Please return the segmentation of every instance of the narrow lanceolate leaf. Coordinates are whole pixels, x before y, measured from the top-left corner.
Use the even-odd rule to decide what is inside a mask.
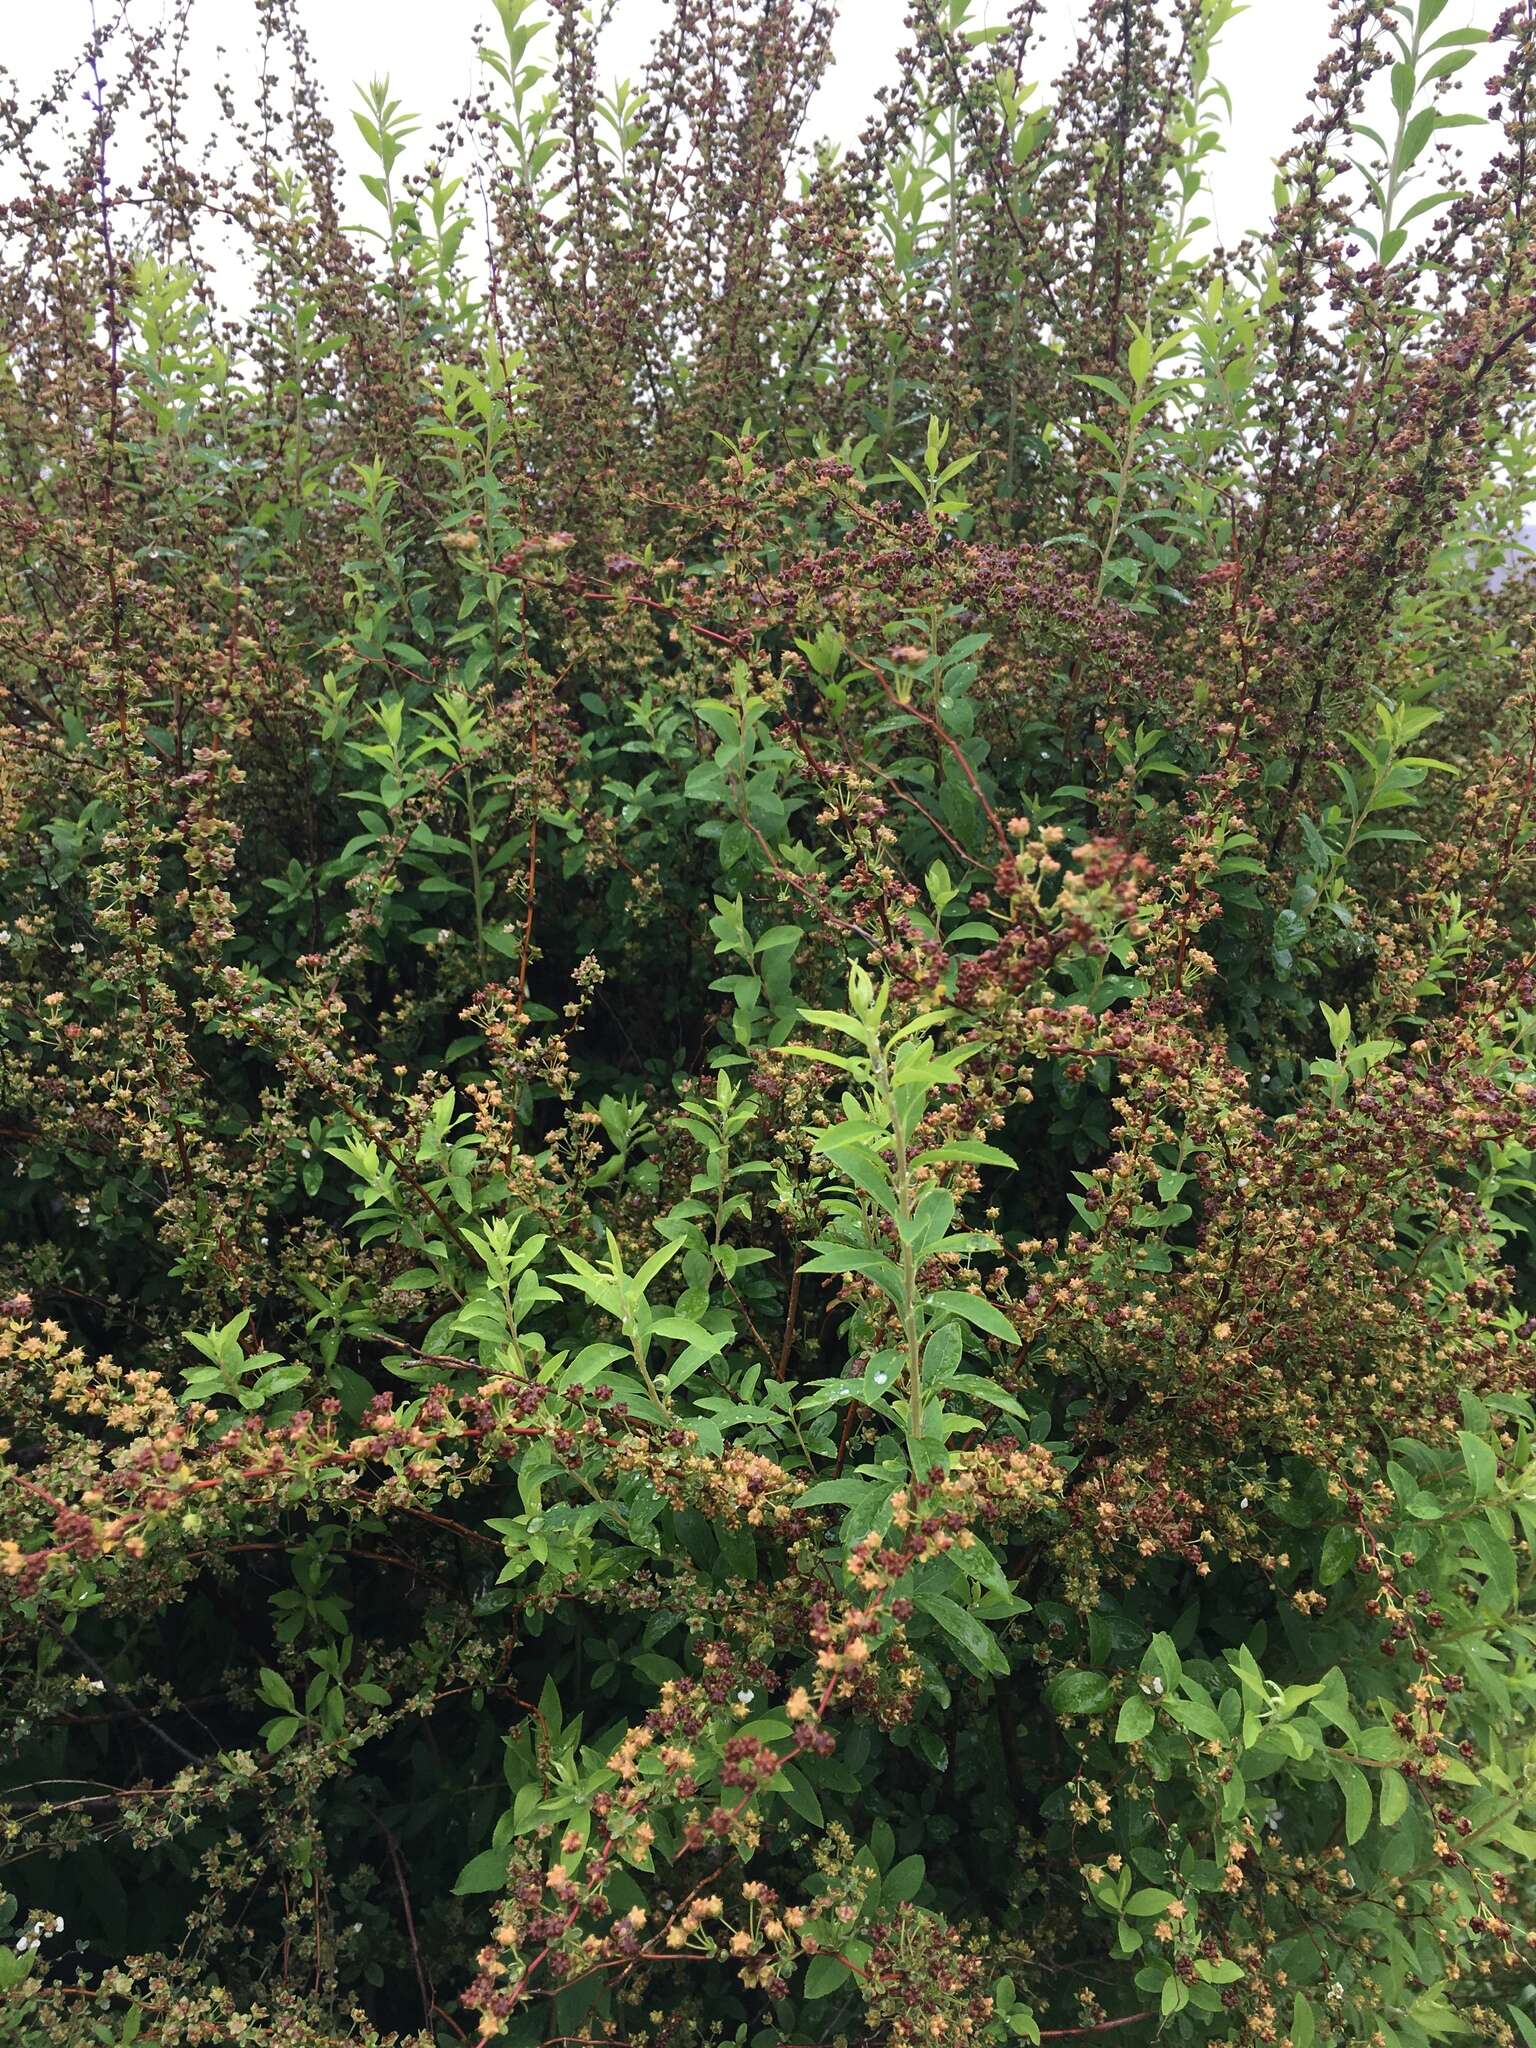
[[[979,1673],[1006,1675],[1009,1667],[1007,1660],[991,1631],[957,1602],[945,1595],[922,1590],[917,1596],[918,1606],[933,1619],[971,1667]]]
[[[985,1333],[1015,1345],[1019,1342],[1018,1332],[998,1307],[985,1297],[956,1289],[939,1289],[930,1298],[932,1305],[962,1319]]]

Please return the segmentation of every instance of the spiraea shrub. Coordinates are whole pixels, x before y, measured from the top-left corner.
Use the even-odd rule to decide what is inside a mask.
[[[1518,539],[1532,494],[1536,5],[1462,24],[1443,0],[1340,0],[1263,225],[1222,247],[1221,0],[1082,0],[1076,56],[1038,87],[1032,0],[988,30],[957,0],[919,0],[898,78],[854,149],[814,147],[806,123],[833,27],[826,0],[671,0],[643,78],[609,90],[595,21],[573,0],[496,0],[473,99],[431,131],[387,82],[362,92],[369,213],[354,225],[323,93],[289,0],[250,0],[258,67],[226,88],[213,141],[192,128],[184,18],[105,26],[45,102],[0,94],[0,820],[0,2040],[25,2046],[976,2048],[1013,2040],[1236,2048],[1536,2048],[1536,1270],[1536,585]]]

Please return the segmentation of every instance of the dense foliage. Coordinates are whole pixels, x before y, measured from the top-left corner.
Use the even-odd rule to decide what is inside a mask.
[[[1222,250],[1205,220],[1225,119],[1211,51],[1232,0],[1082,0],[1079,52],[1051,92],[1030,90],[1033,0],[995,32],[921,0],[898,87],[845,157],[800,139],[831,31],[827,0],[673,0],[644,81],[603,97],[593,23],[574,0],[497,0],[480,95],[428,146],[386,84],[364,95],[373,218],[348,226],[333,141],[290,0],[251,0],[264,54],[207,153],[188,135],[185,24],[103,31],[46,105],[0,100],[11,192],[0,280],[0,1794],[7,2043],[591,2043],[819,2048],[1055,2040],[1536,2048],[1536,1424],[1531,1403],[1536,1189],[1536,586],[1514,541],[1530,498],[1536,6],[1463,31],[1436,0],[1342,0],[1264,232]],[[1460,177],[1451,134],[1464,69],[1489,169]]]

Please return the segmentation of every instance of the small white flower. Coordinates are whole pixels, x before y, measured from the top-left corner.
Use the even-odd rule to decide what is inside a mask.
[[[87,1689],[93,1693],[100,1694],[106,1690],[104,1680],[97,1678],[87,1681]]]
[[[1335,1979],[1330,1982],[1326,1994],[1327,2001],[1331,2004],[1338,2004],[1345,1998],[1345,1988],[1340,1980]]]
[[[1240,1507],[1245,1510],[1250,1506],[1250,1498],[1246,1495],[1241,1498]]]
[[[755,1697],[755,1691],[750,1688],[743,1688],[738,1691],[736,1698],[741,1705],[750,1705]]]
[[[78,957],[83,955],[85,951],[85,947],[83,942],[76,941],[70,944],[68,950],[71,955]]]
[[[1161,1678],[1155,1676],[1152,1681],[1152,1691],[1155,1697],[1161,1697],[1165,1690],[1164,1682]]]
[[[27,1936],[21,1936],[17,1941],[15,1945],[17,1953],[25,1953],[31,1945]]]

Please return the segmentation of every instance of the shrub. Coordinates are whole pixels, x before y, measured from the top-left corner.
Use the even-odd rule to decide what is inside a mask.
[[[188,144],[181,29],[101,32],[46,106],[2,109],[20,189],[6,210],[0,408],[1,882],[0,1402],[6,2039],[29,2043],[961,2044],[990,2042],[1536,2044],[1532,1401],[1534,588],[1515,540],[1531,493],[1533,6],[1446,32],[1443,0],[1343,0],[1264,235],[1220,250],[1199,214],[1221,139],[1212,48],[1231,0],[1095,0],[1054,94],[1030,92],[1032,0],[999,30],[920,0],[898,86],[847,156],[799,145],[831,30],[825,0],[674,0],[642,84],[602,96],[593,27],[575,0],[498,0],[481,93],[428,148],[386,83],[364,95],[373,220],[346,226],[332,136],[288,0],[253,0],[266,54],[249,103],[229,94],[224,168]],[[1492,164],[1459,178],[1447,90],[1474,63],[1491,71]]]

